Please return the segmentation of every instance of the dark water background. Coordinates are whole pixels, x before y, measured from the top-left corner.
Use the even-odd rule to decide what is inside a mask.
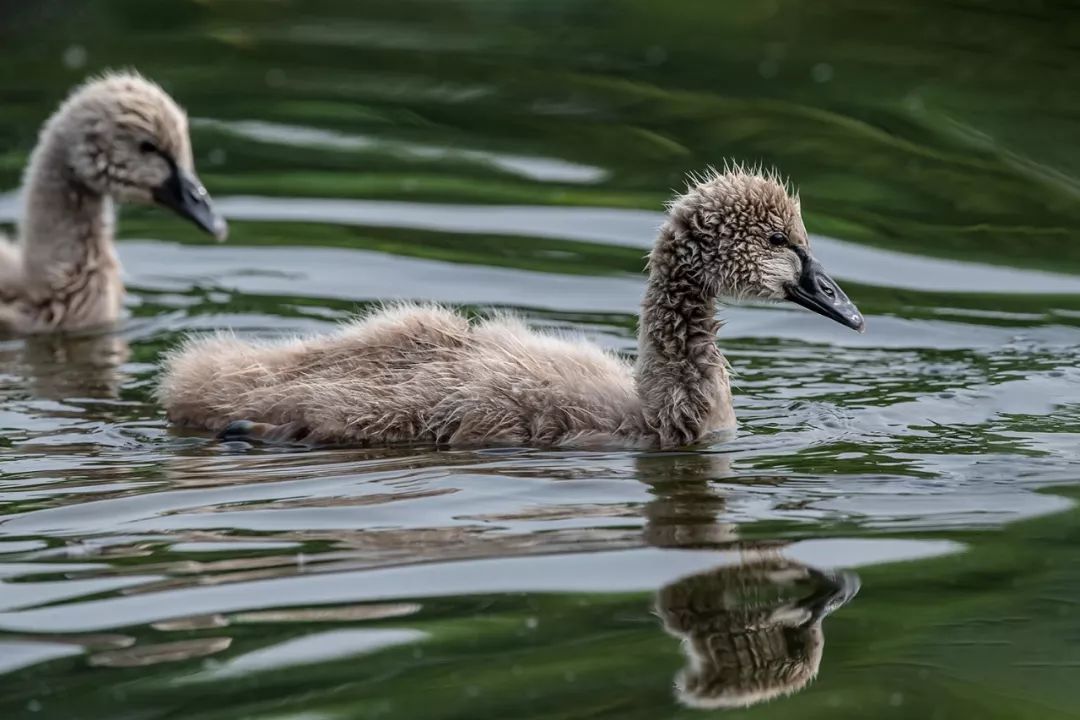
[[[124,211],[119,232],[132,316],[117,335],[0,341],[0,716],[7,718],[411,718],[1080,718],[1080,241],[1080,8],[1075,3],[810,0],[255,1],[0,2],[0,222],[12,230],[20,173],[41,122],[73,83],[105,67],[138,66],[189,108],[199,172],[233,224],[229,244],[211,246],[189,226],[156,211]],[[730,443],[686,453],[240,449],[169,431],[152,397],[158,355],[186,332],[228,327],[256,337],[322,330],[383,298],[437,299],[478,314],[513,308],[536,326],[584,333],[606,346],[632,354],[642,263],[666,199],[687,172],[730,158],[777,165],[797,182],[816,251],[869,318],[863,337],[793,307],[728,307],[721,345],[737,372],[738,437]],[[779,693],[792,694],[737,711],[694,707]]]

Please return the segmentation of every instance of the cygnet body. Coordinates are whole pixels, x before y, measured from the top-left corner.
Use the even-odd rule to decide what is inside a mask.
[[[115,73],[91,80],[75,89],[43,126],[23,179],[23,210],[16,243],[0,239],[0,332],[19,334],[77,330],[109,325],[120,316],[124,289],[114,246],[114,202],[162,205],[223,240],[227,224],[214,211],[205,189],[195,176],[186,114],[159,86],[133,73]]]
[[[418,442],[450,445],[625,446],[670,448],[696,443],[735,425],[727,364],[716,345],[716,303],[720,296],[792,301],[861,332],[864,322],[857,309],[811,256],[799,202],[775,176],[734,168],[696,180],[673,202],[648,261],[649,276],[639,324],[639,353],[634,364],[591,343],[535,332],[510,316],[474,323],[442,307],[397,305],[356,320],[332,334],[280,343],[244,342],[228,334],[192,339],[167,356],[158,395],[175,425],[223,432],[223,437],[302,441],[314,444],[385,444]]]

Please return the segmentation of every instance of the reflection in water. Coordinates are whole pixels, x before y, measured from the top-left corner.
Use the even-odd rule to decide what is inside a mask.
[[[1078,517],[1076,506],[1080,473],[1080,244],[1068,242],[1079,220],[1080,155],[1061,139],[1078,135],[1075,47],[1079,16],[1064,3],[907,3],[807,2],[663,3],[450,1],[274,3],[0,2],[3,55],[20,72],[0,74],[0,190],[14,189],[41,120],[69,85],[114,63],[137,66],[162,80],[193,114],[197,161],[235,228],[235,243],[211,247],[167,217],[132,208],[119,247],[139,325],[126,328],[134,363],[118,337],[0,340],[0,701],[0,718],[121,717],[595,720],[717,715],[675,706],[741,705],[806,684],[821,656],[821,633],[830,591],[846,581],[778,558],[780,553],[813,567],[853,566],[875,590],[829,621],[828,658],[812,689],[751,707],[746,717],[860,718],[1077,717]],[[775,307],[728,307],[721,343],[739,370],[739,436],[702,454],[471,452],[231,449],[168,433],[151,395],[154,362],[181,332],[231,329],[250,337],[322,330],[368,300],[402,298],[517,311],[560,332],[583,333],[617,352],[633,349],[643,248],[652,243],[661,203],[689,167],[730,156],[779,164],[820,212],[808,219],[816,253],[866,301],[874,332],[849,337]],[[648,612],[656,607],[688,653],[675,697],[676,642]],[[396,646],[368,631],[422,631],[425,641]],[[17,195],[0,192],[0,224],[22,211]],[[874,643],[849,642],[861,620],[874,624]]]
[[[164,663],[179,662],[204,657],[225,651],[232,645],[232,637],[208,637],[198,639],[154,644],[122,649],[105,651],[89,656],[88,661],[89,666],[118,668],[129,667],[142,667]]]
[[[859,581],[855,573],[821,571],[778,556],[757,557],[733,566],[725,566],[683,578],[660,589],[655,605],[667,631],[682,640],[688,664],[676,677],[677,699],[687,706],[705,709],[744,707],[802,690],[816,675],[822,658],[824,639],[821,623],[825,616],[848,602],[858,591]]]
[[[677,700],[690,707],[706,709],[744,707],[801,690],[817,675],[824,644],[822,619],[849,601],[859,589],[859,578],[850,571],[822,571],[781,556],[774,544],[757,541],[736,565],[726,565],[682,578],[658,590],[655,607],[669,633],[682,639],[688,665],[676,676]],[[739,544],[736,524],[717,521],[725,506],[725,499],[710,484],[732,473],[729,454],[696,453],[677,456],[656,454],[637,457],[639,478],[650,485],[656,498],[646,506],[644,536],[647,543],[664,548],[729,548]]]
[[[292,125],[255,120],[241,121],[224,121],[211,118],[195,118],[191,124],[196,127],[211,128],[262,143],[320,149],[388,151],[404,159],[438,160],[490,166],[524,178],[542,181],[590,184],[606,179],[607,174],[603,169],[554,158],[506,154],[472,149],[387,140],[383,137],[343,133],[309,126]]]
[[[650,486],[655,498],[644,507],[646,523],[643,531],[645,543],[660,548],[723,548],[737,541],[736,527],[732,523],[717,522],[725,506],[725,498],[709,485],[711,481],[731,474],[730,455],[715,453],[690,453],[683,455],[668,454],[644,454],[637,457],[635,463],[639,479]]]
[[[0,366],[18,374],[12,379],[25,382],[27,390],[36,398],[61,401],[73,398],[118,398],[124,377],[118,368],[128,359],[130,352],[127,340],[120,335],[98,333],[34,336],[21,340],[13,340],[0,345]]]

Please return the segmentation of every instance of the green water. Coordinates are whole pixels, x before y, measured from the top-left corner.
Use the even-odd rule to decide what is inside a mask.
[[[232,224],[229,244],[213,246],[188,225],[155,210],[124,210],[119,227],[131,317],[112,335],[0,341],[0,716],[7,718],[256,718],[300,720],[343,718],[1057,718],[1080,717],[1080,366],[1080,7],[1065,2],[645,1],[58,1],[0,5],[0,225],[10,231],[19,208],[15,191],[39,125],[72,84],[106,67],[134,66],[160,82],[190,110],[198,171]],[[511,308],[536,327],[583,333],[605,346],[632,355],[642,263],[665,201],[687,173],[728,158],[777,166],[798,184],[814,250],[869,318],[863,337],[792,306],[730,306],[719,342],[735,370],[739,435],[728,443],[679,453],[246,448],[168,429],[152,397],[158,356],[187,332],[229,327],[254,338],[323,330],[384,298],[435,299],[479,315]]]

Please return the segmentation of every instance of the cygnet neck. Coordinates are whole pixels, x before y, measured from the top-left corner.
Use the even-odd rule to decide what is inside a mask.
[[[78,286],[78,279],[88,273],[118,273],[113,246],[113,206],[109,198],[89,188],[74,177],[67,161],[66,147],[69,141],[56,131],[63,121],[62,117],[50,123],[32,154],[24,184],[24,210],[20,230],[26,284],[31,295],[40,296],[72,289]]]
[[[670,447],[693,443],[709,432],[734,423],[726,364],[716,345],[715,338],[721,324],[715,317],[716,294],[706,287],[686,250],[687,236],[674,231],[670,220],[663,228],[649,259],[649,277],[639,324],[639,355],[635,370],[635,378],[646,425],[658,435],[660,446]]]

